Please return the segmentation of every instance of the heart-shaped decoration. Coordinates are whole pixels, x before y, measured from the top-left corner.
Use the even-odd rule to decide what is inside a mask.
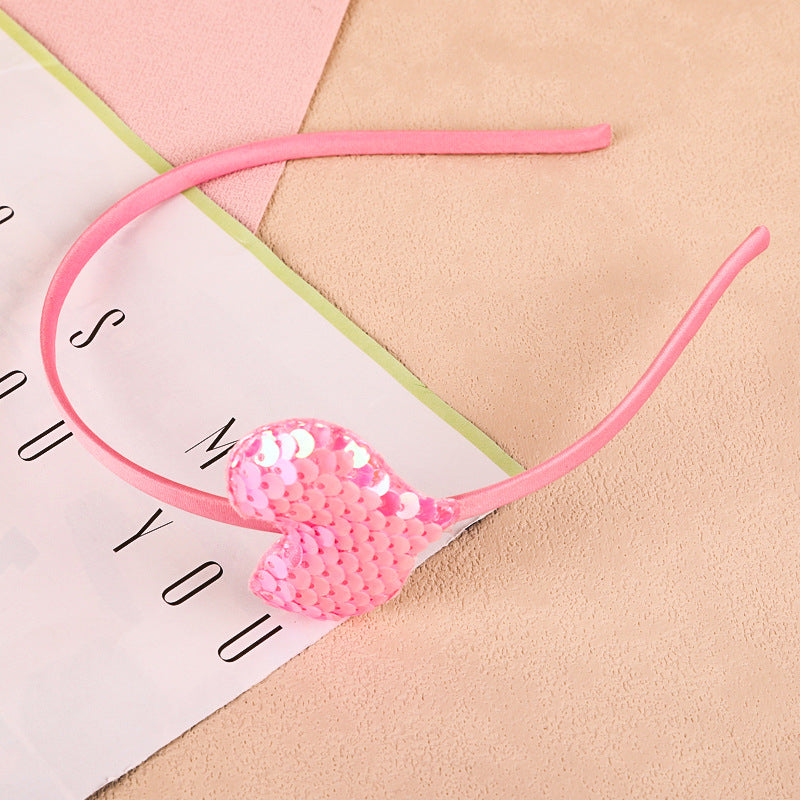
[[[439,500],[421,495],[401,480],[375,451],[353,433],[337,425],[312,419],[291,419],[258,428],[239,442],[231,455],[228,470],[228,496],[235,509],[243,516],[271,521],[283,536],[262,558],[249,584],[252,591],[272,605],[320,619],[338,619],[363,613],[385,602],[397,593],[415,565],[415,556],[438,538],[458,514],[454,500]]]

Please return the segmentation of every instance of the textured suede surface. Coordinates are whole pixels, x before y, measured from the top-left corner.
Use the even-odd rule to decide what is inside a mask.
[[[103,800],[210,798],[780,798],[800,795],[800,487],[797,364],[799,328],[800,8],[794,0],[759,5],[742,0],[635,2],[353,0],[305,123],[305,130],[401,127],[556,127],[610,121],[616,138],[609,151],[577,156],[341,159],[289,165],[263,220],[261,234],[278,254],[402,360],[418,376],[526,465],[545,459],[598,421],[636,380],[711,273],[757,223],[771,227],[773,244],[737,281],[644,410],[616,441],[566,479],[484,520],[418,571],[397,600],[363,618],[352,620],[97,796]]]

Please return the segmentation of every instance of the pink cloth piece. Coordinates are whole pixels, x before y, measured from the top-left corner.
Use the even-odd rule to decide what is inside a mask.
[[[256,3],[246,0],[210,3],[205,0],[141,0],[135,4],[122,0],[75,0],[69,4],[47,0],[0,0],[0,6],[40,41],[123,119],[136,133],[173,165],[188,161],[212,151],[255,140],[298,132],[337,34],[349,0],[274,0]],[[284,166],[276,164],[216,180],[202,187],[210,197],[249,228],[255,231]]]

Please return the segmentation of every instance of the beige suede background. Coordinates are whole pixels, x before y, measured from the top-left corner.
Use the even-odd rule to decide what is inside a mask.
[[[572,156],[356,158],[290,164],[264,217],[260,235],[280,256],[404,362],[420,378],[527,466],[542,461],[595,424],[634,383],[712,272],[757,223],[772,229],[773,245],[741,275],[643,411],[611,445],[564,480],[487,518],[416,572],[399,598],[364,618],[353,619],[97,796],[103,800],[258,798],[785,798],[800,796],[800,400],[795,379],[800,341],[800,3],[784,2],[583,0],[353,0],[303,129],[470,127],[557,127],[611,122],[616,140],[606,152]]]

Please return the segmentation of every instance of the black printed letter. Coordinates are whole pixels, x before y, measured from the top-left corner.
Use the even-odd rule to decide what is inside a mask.
[[[139,530],[137,533],[122,543],[113,548],[113,552],[118,552],[142,536],[160,529],[172,523],[172,521],[166,522],[155,528],[149,528],[158,518],[163,512],[163,511],[160,507]]]
[[[24,373],[18,370],[14,370],[1,377],[0,378],[0,399],[5,397],[26,383],[27,377]],[[8,388],[4,388],[4,384],[6,381],[14,378],[14,376],[17,376],[17,381]]]
[[[25,450],[56,431],[66,423],[62,420],[57,423],[27,442],[19,448],[18,453],[19,457],[24,461],[32,461],[40,457],[71,437],[73,434],[69,431],[59,438],[43,447],[31,455],[28,456],[22,455]]]
[[[188,449],[185,453],[187,453],[214,437],[213,441],[206,448],[206,452],[211,452],[217,450],[221,450],[221,452],[202,464],[200,468],[204,469],[225,456],[234,447],[238,440],[223,444],[219,444],[222,437],[226,435],[228,431],[235,422],[235,418],[232,417],[229,422],[222,427]]]
[[[245,636],[266,621],[270,619],[270,614],[266,614],[221,645],[217,652],[221,660],[230,663],[236,661],[282,629],[280,625],[276,626],[242,649],[235,653],[232,653],[226,657],[222,653],[241,638]]]
[[[223,572],[221,565],[214,561],[210,561],[202,564],[166,588],[162,593],[162,599],[168,604],[174,606],[181,604],[217,580],[222,576]],[[168,594],[199,573],[203,572],[208,567],[217,568],[210,577],[187,592],[181,596],[168,599]]]
[[[104,323],[114,315],[118,315],[116,320],[111,322],[111,326],[116,326],[122,323],[125,319],[125,314],[119,309],[113,309],[107,312],[102,316],[84,342],[80,343],[76,343],[78,338],[83,335],[83,331],[79,330],[72,335],[69,340],[70,344],[77,348],[83,348],[89,345],[96,337]]]

